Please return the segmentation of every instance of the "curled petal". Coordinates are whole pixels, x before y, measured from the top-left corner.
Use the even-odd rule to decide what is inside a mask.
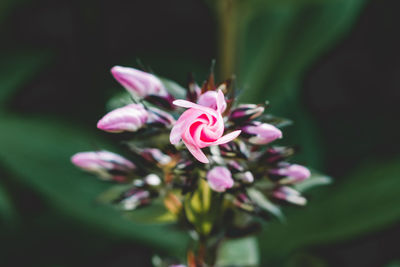
[[[97,127],[102,130],[109,132],[123,132],[125,131],[134,132],[141,128],[146,122],[148,118],[148,113],[141,104],[132,104],[116,109],[112,111],[107,114],[98,122]]]
[[[208,91],[200,95],[197,103],[200,105],[212,108],[212,109],[219,110],[219,112],[224,112],[227,106],[227,104],[224,97],[223,96],[222,100],[223,101],[219,100],[218,101],[219,93],[215,91]],[[218,104],[219,104],[220,108],[221,109],[218,109]],[[216,102],[220,101],[220,104]]]

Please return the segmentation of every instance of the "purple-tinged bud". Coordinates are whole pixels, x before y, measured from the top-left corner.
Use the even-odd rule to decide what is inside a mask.
[[[81,152],[76,154],[71,158],[71,162],[78,167],[84,170],[92,173],[98,175],[101,179],[106,180],[112,180],[120,182],[124,182],[132,171],[136,169],[136,166],[130,161],[121,156],[111,152],[107,151],[97,151],[95,152]]]
[[[119,202],[119,206],[124,210],[130,211],[135,209],[140,206],[144,205],[149,204],[151,200],[151,196],[149,191],[147,191],[140,189],[133,189],[131,190],[130,190],[128,195],[125,195],[125,198],[124,198]]]
[[[274,126],[270,124],[258,122],[254,122],[251,124],[247,125],[242,128],[242,132],[243,136],[248,136],[248,140],[251,144],[260,145],[264,145],[269,143],[277,139],[282,138],[282,133],[279,129]]]
[[[274,190],[272,195],[276,198],[282,200],[298,205],[305,205],[307,202],[307,200],[303,197],[300,195],[300,193],[292,188],[285,186],[281,186],[283,187],[278,187],[278,188]]]
[[[242,193],[240,193],[240,194],[236,196],[237,197],[233,200],[233,204],[239,208],[246,211],[250,212],[254,211],[254,204],[249,198],[246,194]]]
[[[178,264],[173,264],[175,265],[171,265],[168,267],[186,267],[186,265]]]
[[[150,186],[157,186],[161,184],[161,179],[158,175],[154,174],[151,174],[147,175],[144,179],[145,183]]]
[[[244,142],[238,139],[234,141],[236,142],[230,142],[223,144],[219,145],[219,152],[221,156],[226,157],[237,157],[246,159],[249,157],[250,153],[248,149],[248,148]]]
[[[199,97],[201,93],[201,89],[194,80],[193,77],[190,77],[190,81],[189,81],[187,94],[186,96],[187,100],[191,101],[192,102],[197,102],[198,98]]]
[[[162,83],[160,79],[153,75],[133,68],[119,66],[115,66],[110,70],[115,79],[130,93],[135,96],[142,98],[144,98],[149,95],[154,95],[162,97],[166,97],[169,95],[167,91]]]
[[[134,132],[141,128],[146,122],[148,118],[148,113],[145,109],[142,104],[131,104],[114,110],[105,115],[102,119],[101,118],[96,126],[100,129],[109,132],[117,133],[127,131]]]
[[[146,148],[144,149],[138,150],[139,154],[146,160],[152,163],[156,163],[161,165],[165,165],[171,162],[171,157],[163,153],[160,149],[152,148]]]
[[[300,165],[294,164],[290,164],[292,165],[285,165],[281,167],[274,169],[269,170],[269,174],[273,176],[283,177],[279,181],[279,183],[284,184],[288,184],[297,183],[302,181],[310,177],[311,175],[310,171],[305,167]]]
[[[238,163],[238,162],[234,160],[230,160],[228,163],[228,167],[233,173],[242,172],[244,171],[244,167]]]
[[[149,107],[148,110],[148,118],[147,123],[158,126],[167,127],[171,127],[175,124],[175,120],[173,116],[166,112],[157,108],[153,107]]]
[[[263,106],[252,104],[242,104],[233,110],[229,116],[229,120],[236,122],[242,122],[251,120],[256,118],[263,114],[263,113],[265,109]]]
[[[230,188],[233,187],[234,182],[232,178],[231,173],[226,167],[222,167],[218,166],[219,167],[215,167],[208,172],[207,174],[207,178],[210,188],[215,191],[220,192],[225,192],[225,190]]]
[[[294,153],[294,149],[289,147],[271,147],[273,148],[268,148],[261,156],[262,159],[265,159],[266,162],[270,164],[275,164],[293,155]]]
[[[217,91],[207,91],[199,96],[197,103],[200,105],[204,106],[209,107],[216,110],[217,108],[217,99],[218,95]],[[225,99],[224,100],[222,104],[220,112],[224,112],[227,106]]]
[[[235,178],[243,182],[244,183],[245,183],[249,184],[254,182],[254,178],[253,174],[249,171],[245,171],[247,172],[241,172],[234,175]]]

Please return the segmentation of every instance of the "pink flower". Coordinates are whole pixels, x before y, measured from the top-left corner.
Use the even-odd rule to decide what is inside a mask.
[[[240,134],[240,130],[232,132],[223,136],[224,130],[224,122],[221,114],[225,101],[223,93],[219,89],[216,101],[217,107],[215,109],[197,104],[184,100],[175,100],[173,103],[178,106],[188,108],[180,117],[172,129],[170,135],[170,141],[172,144],[176,144],[182,139],[187,148],[196,159],[203,163],[208,163],[209,161],[201,149],[213,145],[217,145],[229,142],[236,138]]]
[[[305,167],[297,164],[292,164],[290,165],[275,169],[271,169],[269,172],[270,174],[279,176],[286,177],[286,178],[280,180],[280,183],[297,183],[309,178],[311,175],[310,171]]]
[[[257,122],[252,122],[252,124],[245,126],[242,129],[244,133],[250,136],[248,140],[250,143],[258,145],[262,145],[267,144],[277,139],[282,138],[282,133],[279,129],[272,125],[267,123],[263,123],[256,121]]]
[[[217,109],[217,105],[218,93],[215,91],[207,91],[199,96],[199,98],[197,102],[200,105],[212,108],[216,110]],[[227,102],[226,104],[225,98],[223,98],[223,102],[221,102],[221,113],[224,112],[227,106]]]
[[[231,173],[226,167],[222,167],[218,166],[220,167],[215,167],[208,172],[207,174],[207,178],[210,188],[215,191],[219,192],[223,192],[227,189],[231,188],[233,186],[234,182],[232,178]]]
[[[107,114],[98,122],[97,127],[102,130],[109,132],[122,132],[124,131],[135,132],[145,124],[148,118],[148,113],[145,109],[142,104],[132,104],[116,109],[112,111]]]
[[[115,66],[110,70],[115,79],[129,92],[133,95],[143,98],[149,95],[154,95],[163,97],[167,97],[168,93],[162,83],[160,79],[153,75],[133,68],[119,66]]]
[[[107,151],[95,151],[91,152],[81,152],[74,155],[71,159],[72,163],[78,167],[84,170],[92,173],[97,175],[101,178],[105,180],[109,180],[124,181],[127,177],[136,167],[132,162],[117,154]]]

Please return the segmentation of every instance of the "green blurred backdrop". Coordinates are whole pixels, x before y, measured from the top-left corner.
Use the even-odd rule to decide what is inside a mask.
[[[400,212],[399,206],[400,186],[400,128],[397,124],[400,113],[400,37],[398,33],[400,3],[395,0],[179,0],[168,1],[104,0],[58,1],[40,0],[1,0],[0,5],[0,201],[0,266],[108,266],[149,266],[153,253],[178,256],[184,254],[187,237],[170,226],[129,222],[116,212],[96,203],[96,196],[109,186],[79,171],[70,164],[69,157],[79,151],[106,148],[117,150],[112,144],[111,136],[96,131],[96,122],[104,114],[106,100],[121,89],[108,72],[113,65],[128,65],[147,69],[185,85],[187,74],[192,71],[199,83],[207,76],[212,58],[217,60],[217,76],[221,80],[234,73],[242,101],[260,102],[271,101],[270,113],[292,119],[296,123],[285,131],[285,144],[296,144],[302,149],[296,160],[334,177],[334,184],[309,192],[310,204],[305,208],[286,207],[287,223],[270,222],[259,236],[262,266],[399,266]]]

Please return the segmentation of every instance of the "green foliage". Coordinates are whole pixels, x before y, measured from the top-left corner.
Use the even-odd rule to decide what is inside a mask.
[[[96,204],[95,200],[99,194],[108,188],[109,184],[102,182],[79,171],[70,164],[70,156],[79,151],[101,148],[106,149],[110,146],[96,136],[83,132],[73,126],[35,118],[24,118],[9,116],[0,118],[3,129],[0,133],[0,160],[6,168],[10,170],[23,180],[20,180],[29,185],[47,198],[54,207],[84,223],[110,234],[132,238],[159,249],[168,251],[176,255],[185,250],[186,238],[184,234],[173,231],[166,231],[166,227],[162,226],[138,224],[122,218],[118,212],[101,204]]]
[[[312,201],[303,209],[293,210],[287,213],[287,222],[283,225],[278,222],[270,224],[260,238],[261,251],[265,251],[267,255],[271,259],[282,257],[291,251],[297,248],[351,238],[389,226],[400,219],[400,211],[397,207],[397,199],[400,192],[399,182],[396,174],[400,173],[400,159],[378,163],[369,163],[361,165],[358,170],[351,174],[341,183],[325,188],[324,194],[318,196],[318,201]]]
[[[227,240],[224,241],[218,251],[216,266],[223,267],[240,267],[244,266],[248,267],[252,267],[258,266],[259,262],[259,255],[258,248],[257,239],[253,237],[246,237],[246,238]]]

